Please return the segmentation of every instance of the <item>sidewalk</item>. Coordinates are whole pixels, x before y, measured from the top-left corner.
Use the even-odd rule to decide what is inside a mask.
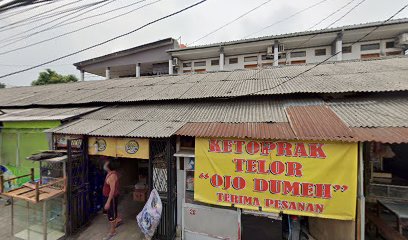
[[[132,200],[130,194],[124,197],[119,204],[119,212],[124,222],[125,223],[118,227],[117,232],[118,234],[111,240],[141,240],[145,239],[144,236],[139,229],[138,224],[137,226],[136,216],[144,206],[142,203],[137,203]],[[67,239],[70,240],[101,240],[107,235],[109,228],[109,224],[106,215],[98,214],[85,229],[81,231],[77,234]]]

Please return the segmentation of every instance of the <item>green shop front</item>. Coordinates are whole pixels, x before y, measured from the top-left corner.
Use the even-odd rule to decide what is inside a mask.
[[[59,239],[65,235],[64,210],[65,186],[64,182],[65,176],[59,176],[59,182],[44,180],[44,175],[55,174],[54,171],[44,173],[44,164],[48,165],[61,166],[65,164],[67,157],[54,158],[55,162],[43,163],[41,169],[39,161],[27,160],[30,156],[53,148],[52,133],[46,133],[46,130],[57,127],[97,108],[33,108],[31,109],[5,109],[0,116],[0,160],[2,191],[2,198],[9,201],[11,205],[10,234],[17,239]]]
[[[26,121],[2,122],[2,129],[0,133],[0,160],[1,170],[6,179],[27,174],[29,173],[31,168],[35,168],[35,178],[39,178],[38,163],[26,160],[26,158],[40,151],[49,149],[49,138],[47,134],[43,132],[44,130],[59,126],[62,122],[55,120],[53,121]],[[20,185],[29,179],[20,179],[10,183],[8,187],[12,188]]]

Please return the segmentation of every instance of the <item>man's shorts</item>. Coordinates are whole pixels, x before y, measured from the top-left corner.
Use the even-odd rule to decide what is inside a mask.
[[[118,215],[118,201],[119,197],[117,196],[113,198],[109,208],[106,213],[107,213],[108,219],[111,222],[115,221],[117,219]],[[106,200],[107,202],[107,199]]]

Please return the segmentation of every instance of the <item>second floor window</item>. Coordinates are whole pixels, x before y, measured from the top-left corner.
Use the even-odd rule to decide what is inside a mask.
[[[352,51],[352,46],[343,46],[342,49],[342,53],[351,53]]]
[[[325,48],[323,49],[315,49],[315,56],[325,56],[326,54],[326,49]]]
[[[290,55],[291,58],[302,57],[306,57],[306,51],[297,51],[295,52],[291,52]]]
[[[389,42],[386,42],[386,48],[394,48],[395,46],[395,42],[393,41]]]
[[[195,67],[206,66],[206,61],[200,61],[198,62],[194,62],[194,65]]]
[[[375,50],[380,49],[380,44],[378,43],[374,43],[372,44],[364,44],[360,46],[361,50],[362,51]]]
[[[191,67],[192,66],[191,62],[184,62],[183,65],[183,67]]]
[[[254,62],[258,60],[258,57],[256,56],[247,56],[249,57],[244,57],[244,62]]]
[[[237,64],[238,62],[238,58],[229,58],[229,64]]]

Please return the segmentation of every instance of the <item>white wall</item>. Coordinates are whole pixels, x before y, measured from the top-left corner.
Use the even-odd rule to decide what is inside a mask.
[[[387,39],[383,40],[363,42],[352,45],[352,53],[343,53],[343,60],[356,60],[361,58],[361,54],[367,54],[378,53],[382,56],[386,56],[386,52],[403,51],[398,48],[392,48],[386,49],[386,42],[393,41],[395,39]],[[306,51],[306,57],[302,57],[292,58],[288,55],[286,59],[279,60],[281,62],[285,60],[288,65],[292,61],[302,60],[306,60],[306,63],[315,63],[320,62],[326,59],[331,55],[332,51],[332,46],[320,46],[318,47],[301,49],[291,50],[286,51]],[[244,69],[245,65],[254,64],[258,64],[259,67],[265,64],[271,64],[274,60],[265,60],[249,62],[244,62],[244,58],[250,56],[258,56],[258,59],[261,59],[261,56],[266,54],[266,52],[258,53],[260,52],[256,52],[251,54],[228,56],[225,57],[225,61],[224,70],[229,71],[239,69]],[[215,60],[219,58],[209,58],[207,59],[199,59],[180,62],[180,66],[179,73],[183,73],[183,71],[193,71],[197,69],[204,69],[207,71],[218,71],[220,66],[211,66],[211,60]],[[360,51],[360,46],[363,44],[369,44],[371,43],[380,43],[380,49],[378,50]],[[315,49],[326,48],[326,55],[322,56],[315,56]],[[199,61],[206,61],[206,67],[194,67],[194,63]],[[234,57],[238,57],[238,64],[229,64],[229,59]],[[183,62],[192,62],[192,67],[183,67]],[[350,46],[351,44],[344,43],[343,46]],[[328,60],[331,61],[335,61],[335,58]]]

